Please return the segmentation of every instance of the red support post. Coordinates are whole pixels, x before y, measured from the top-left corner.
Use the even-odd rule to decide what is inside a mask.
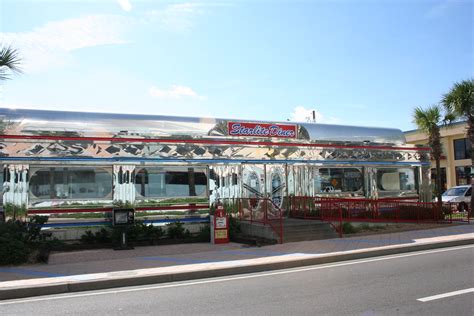
[[[342,207],[340,204],[339,211],[339,235],[341,239],[343,236],[343,232],[342,215]]]
[[[283,216],[281,208],[280,210],[280,214],[279,218],[280,226],[280,243],[283,244],[284,235],[283,230],[283,218],[282,220]]]
[[[289,207],[288,211],[290,215],[290,216],[294,216],[293,209],[293,200],[292,196],[289,196],[288,199],[289,199],[288,202],[288,209]]]
[[[250,214],[250,222],[252,225],[253,221],[253,207],[251,202],[253,201],[249,200],[247,201],[248,203]]]
[[[240,197],[238,200],[238,208],[240,220],[242,220],[243,216],[242,201],[242,200]]]
[[[417,224],[419,224],[419,217],[420,207],[417,205],[415,209],[416,209],[417,220]]]
[[[264,207],[263,222],[265,226],[268,220],[267,214],[268,210],[268,200],[266,197],[264,200]]]
[[[306,215],[307,201],[307,196],[306,196],[304,197],[303,198],[303,218],[306,219]]]
[[[378,207],[378,201],[374,200],[370,200],[372,201],[369,201],[369,205],[371,205],[373,216],[374,221],[376,219],[376,215]]]
[[[399,222],[400,220],[400,203],[395,203],[396,207],[396,222]]]

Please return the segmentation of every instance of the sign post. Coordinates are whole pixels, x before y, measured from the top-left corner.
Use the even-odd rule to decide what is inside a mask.
[[[213,216],[212,214],[210,219],[211,225],[211,243],[216,244],[221,244],[229,242],[229,222],[228,217],[226,214],[223,206],[219,204]]]
[[[129,209],[113,208],[113,225],[115,226],[122,227],[120,242],[120,246],[113,249],[116,250],[124,250],[135,249],[131,246],[127,244],[127,231],[129,227],[134,225],[134,209]]]

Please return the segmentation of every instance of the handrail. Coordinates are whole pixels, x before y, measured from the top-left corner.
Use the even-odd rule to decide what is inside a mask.
[[[283,213],[282,209],[278,206],[269,198],[221,198],[216,201],[220,203],[228,201],[232,201],[232,204],[237,205],[237,212],[236,212],[239,216],[239,220],[244,221],[248,221],[251,223],[260,223],[264,225],[268,225],[275,233],[279,238],[279,243],[283,243]],[[272,214],[269,214],[269,204],[275,209],[276,217],[272,216]],[[244,210],[249,212],[250,219],[246,218]],[[248,201],[248,208],[244,208],[244,201]],[[251,205],[257,203],[255,207]],[[263,213],[259,215],[255,213]],[[275,222],[279,223],[276,226]],[[261,208],[263,210],[258,210]],[[261,204],[263,201],[263,205]]]
[[[384,198],[379,199],[353,198],[319,197],[297,196],[292,196],[290,199],[290,214],[294,217],[300,218],[333,221],[339,220],[339,214],[336,213],[340,208],[342,219],[347,222],[414,222],[418,223],[429,222],[439,222],[443,223],[457,221],[465,221],[470,222],[471,211],[459,212],[459,204],[453,203],[444,203],[441,210],[436,202],[423,202],[415,201],[411,198],[404,199]],[[306,203],[310,198],[310,204]]]

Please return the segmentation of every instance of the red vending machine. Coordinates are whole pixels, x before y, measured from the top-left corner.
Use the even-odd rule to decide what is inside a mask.
[[[216,244],[229,243],[229,232],[228,234],[229,226],[229,222],[228,217],[226,214],[223,206],[219,205],[216,210],[214,214],[210,216],[211,228],[211,243]]]

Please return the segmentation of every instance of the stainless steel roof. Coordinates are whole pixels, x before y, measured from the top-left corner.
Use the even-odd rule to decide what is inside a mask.
[[[364,127],[293,122],[271,122],[229,119],[150,115],[100,113],[57,111],[0,108],[0,127],[3,134],[16,135],[70,135],[86,137],[171,137],[198,138],[221,137],[232,138],[226,134],[227,121],[253,122],[260,123],[293,124],[298,127],[298,138],[313,142],[330,142],[359,143],[363,142],[400,145],[405,144],[405,137],[402,131],[398,129],[370,127]]]

